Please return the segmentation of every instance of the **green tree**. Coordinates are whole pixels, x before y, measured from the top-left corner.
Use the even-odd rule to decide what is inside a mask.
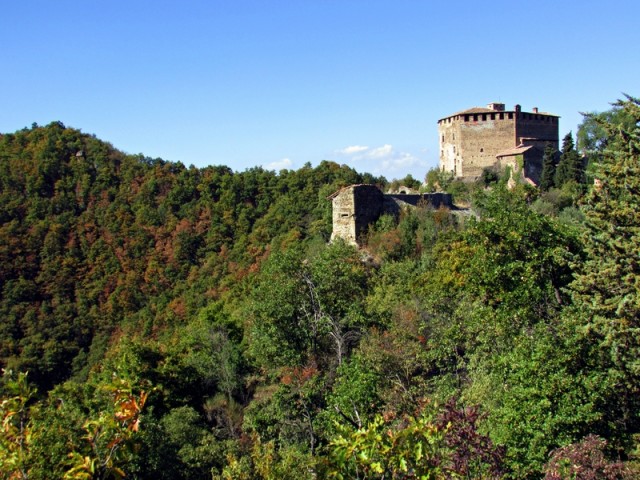
[[[488,413],[487,421],[483,425],[496,443],[506,446],[505,462],[515,478],[537,478],[553,449],[575,442],[588,433],[595,432],[608,436],[607,420],[603,421],[603,413],[611,399],[608,395],[609,381],[598,365],[598,355],[576,332],[576,325],[556,316],[512,337],[510,350],[491,355],[477,355],[472,360],[469,375],[472,381],[464,394],[473,402],[481,402]]]
[[[115,377],[112,384],[104,386],[111,400],[108,409],[101,411],[94,417],[88,419],[82,426],[86,433],[83,438],[85,442],[69,454],[71,466],[65,474],[65,479],[81,479],[85,480],[102,479],[120,479],[126,476],[124,469],[133,458],[135,454],[137,438],[141,423],[141,415],[149,392],[131,385],[127,379]]]
[[[214,473],[213,480],[312,480],[316,478],[316,458],[294,446],[284,446],[277,449],[275,441],[263,442],[259,436],[253,435],[250,439],[249,448],[240,455],[232,454],[228,455],[226,464],[220,474]]]
[[[634,119],[630,128],[596,119],[606,133],[607,143],[600,162],[596,166],[594,171],[596,183],[584,200],[583,208],[586,218],[585,248],[587,257],[572,285],[573,297],[583,321],[585,334],[600,346],[602,357],[602,368],[607,371],[615,388],[616,407],[617,423],[627,435],[640,432],[640,361],[640,264],[640,100],[628,97],[616,104],[626,117]]]
[[[542,191],[546,191],[555,186],[556,162],[556,151],[552,144],[548,144],[545,148],[543,159],[542,172],[539,186]]]
[[[4,371],[2,379],[4,383],[3,388],[7,395],[0,398],[0,473],[4,479],[25,479],[29,478],[30,461],[29,456],[33,433],[32,407],[29,405],[36,392],[27,382],[27,374],[21,372],[15,377],[11,371]]]
[[[487,437],[478,433],[476,423],[479,418],[478,409],[458,407],[455,401],[449,401],[440,411],[429,403],[421,405],[416,415],[397,418],[393,416],[377,416],[365,426],[355,430],[345,427],[328,445],[328,464],[325,474],[326,478],[345,479],[357,478],[370,479],[400,478],[407,479],[452,478],[481,478],[494,479],[501,478],[501,453]]]
[[[605,125],[618,126],[625,129],[633,129],[635,120],[633,115],[618,103],[614,103],[611,109],[601,112],[585,113],[582,123],[578,127],[576,138],[578,151],[592,160],[598,161],[601,153],[605,150],[608,144],[611,131],[612,130]]]
[[[326,355],[333,353],[334,365],[338,366],[353,340],[351,332],[358,329],[363,323],[362,307],[367,281],[367,271],[354,248],[339,241],[327,246],[315,258],[305,259],[301,248],[291,248],[283,252],[273,254],[266,263],[248,306],[252,320],[249,349],[261,365],[273,367],[303,365],[310,359],[324,363],[332,359]]]
[[[575,148],[572,134],[570,131],[563,139],[561,152],[559,162],[557,166],[555,177],[555,186],[561,187],[567,183],[572,181],[578,184],[584,184],[586,181],[584,159],[578,153]]]

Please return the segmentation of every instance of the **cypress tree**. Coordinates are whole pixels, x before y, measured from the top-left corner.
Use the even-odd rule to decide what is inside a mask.
[[[556,162],[557,151],[552,144],[548,144],[545,148],[540,182],[540,190],[547,191],[555,186]]]
[[[585,184],[585,173],[584,162],[578,153],[575,148],[575,144],[573,140],[572,132],[569,132],[563,139],[561,154],[559,163],[556,170],[555,181],[555,186],[561,187],[566,183],[570,181],[574,181],[579,184]]]

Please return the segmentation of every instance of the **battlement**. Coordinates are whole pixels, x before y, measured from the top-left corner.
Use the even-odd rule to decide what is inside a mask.
[[[505,105],[500,103],[492,103],[485,107],[475,107],[455,113],[451,115],[438,120],[438,124],[464,122],[509,121],[518,120],[557,124],[559,117],[550,113],[540,112],[537,107],[533,107],[532,112],[522,112],[520,105],[515,105],[514,109],[509,111],[505,110]]]

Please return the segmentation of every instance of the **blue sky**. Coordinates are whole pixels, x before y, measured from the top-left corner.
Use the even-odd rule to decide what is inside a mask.
[[[12,132],[36,122],[42,125],[57,120],[108,141],[121,150],[199,166],[225,164],[238,171],[258,165],[277,170],[328,159],[392,179],[410,173],[419,179],[438,162],[437,120],[456,111],[498,100],[510,107],[518,103],[528,112],[533,106],[561,116],[560,135],[576,129],[581,120],[580,111],[603,111],[624,92],[640,97],[640,3],[636,0],[526,1],[292,0],[234,1],[7,0],[0,11],[0,132]]]

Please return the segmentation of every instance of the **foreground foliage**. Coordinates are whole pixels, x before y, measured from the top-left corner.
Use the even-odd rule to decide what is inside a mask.
[[[108,144],[58,123],[0,136],[0,365],[6,370],[1,386],[0,477],[5,478],[217,478],[632,478],[637,472],[639,423],[638,251],[640,159],[640,104],[630,97],[614,107],[624,122],[608,122],[606,116],[595,116],[598,150],[588,171],[598,181],[588,188],[573,147],[564,149],[573,170],[565,184],[542,193],[523,185],[508,191],[500,180],[463,188],[474,215],[418,207],[380,218],[371,228],[363,251],[340,242],[327,245],[331,227],[330,193],[349,183],[386,183],[331,162],[278,173],[257,169],[237,173],[225,167],[188,168],[178,163],[123,154]],[[431,188],[452,181],[432,174]]]
[[[351,478],[366,479],[403,478],[410,479],[447,478],[501,478],[501,453],[488,438],[478,433],[476,422],[480,418],[476,409],[456,408],[455,401],[450,401],[440,413],[430,405],[425,405],[416,417],[408,416],[398,419],[378,415],[365,427],[352,432],[345,428],[328,446],[330,452],[326,474],[328,478],[347,479]]]

